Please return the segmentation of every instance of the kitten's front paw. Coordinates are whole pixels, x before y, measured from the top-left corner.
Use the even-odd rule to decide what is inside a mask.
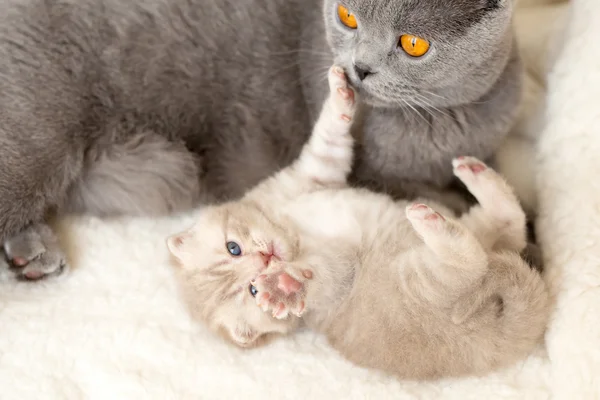
[[[284,319],[291,313],[299,317],[305,312],[305,303],[306,289],[305,284],[296,279],[286,272],[281,270],[273,273],[260,275],[251,283],[257,291],[256,298],[256,303],[266,312],[271,310],[273,317],[279,319]],[[312,273],[307,270],[302,273],[304,278],[308,279],[312,279]]]
[[[335,113],[339,116],[340,119],[348,123],[351,122],[354,117],[356,105],[356,93],[350,86],[344,71],[340,66],[334,66],[330,69],[328,77],[331,95],[330,96],[330,101]]]

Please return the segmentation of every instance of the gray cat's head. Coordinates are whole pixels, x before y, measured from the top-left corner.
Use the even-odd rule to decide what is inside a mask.
[[[512,0],[324,0],[324,7],[328,41],[333,51],[336,64],[343,66],[366,102],[379,107],[397,107],[409,104],[425,106],[448,106],[475,101],[488,91],[506,66],[513,46],[511,28]]]

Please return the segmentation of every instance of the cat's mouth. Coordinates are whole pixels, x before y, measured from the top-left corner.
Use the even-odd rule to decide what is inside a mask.
[[[382,108],[398,108],[398,103],[385,99],[381,98],[375,91],[369,88],[368,82],[364,82],[359,79],[354,73],[347,74],[350,82],[360,97],[361,101],[373,107]]]

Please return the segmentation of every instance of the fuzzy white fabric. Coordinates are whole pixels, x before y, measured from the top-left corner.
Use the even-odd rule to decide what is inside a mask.
[[[598,176],[600,165],[600,3],[596,0],[574,0],[569,24],[560,44],[562,51],[548,78],[549,99],[546,108],[547,124],[538,144],[538,188],[539,214],[537,232],[545,254],[548,281],[555,292],[557,309],[547,336],[547,346],[552,365],[552,388],[557,399],[600,399],[600,183]]]
[[[403,382],[352,366],[328,347],[323,339],[306,331],[258,350],[244,351],[229,347],[190,319],[178,297],[165,244],[166,236],[190,225],[193,215],[157,220],[144,219],[104,221],[93,218],[68,219],[60,223],[60,230],[75,270],[63,279],[35,284],[1,284],[0,289],[0,400],[56,399],[296,399],[414,399],[548,399],[553,391],[557,398],[592,399],[599,394],[600,359],[600,186],[594,178],[600,168],[600,136],[594,135],[600,128],[600,108],[594,104],[600,93],[600,2],[596,0],[574,0],[575,12],[567,36],[561,44],[565,49],[551,74],[547,126],[541,139],[539,164],[540,238],[545,248],[551,286],[557,295],[557,311],[546,341],[552,363],[543,349],[515,367],[484,378],[425,383]]]

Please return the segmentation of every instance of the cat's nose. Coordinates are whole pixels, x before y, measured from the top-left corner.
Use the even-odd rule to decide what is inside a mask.
[[[357,75],[362,82],[368,76],[373,74],[373,71],[367,66],[363,64],[357,63],[355,64],[354,65],[354,69]]]

